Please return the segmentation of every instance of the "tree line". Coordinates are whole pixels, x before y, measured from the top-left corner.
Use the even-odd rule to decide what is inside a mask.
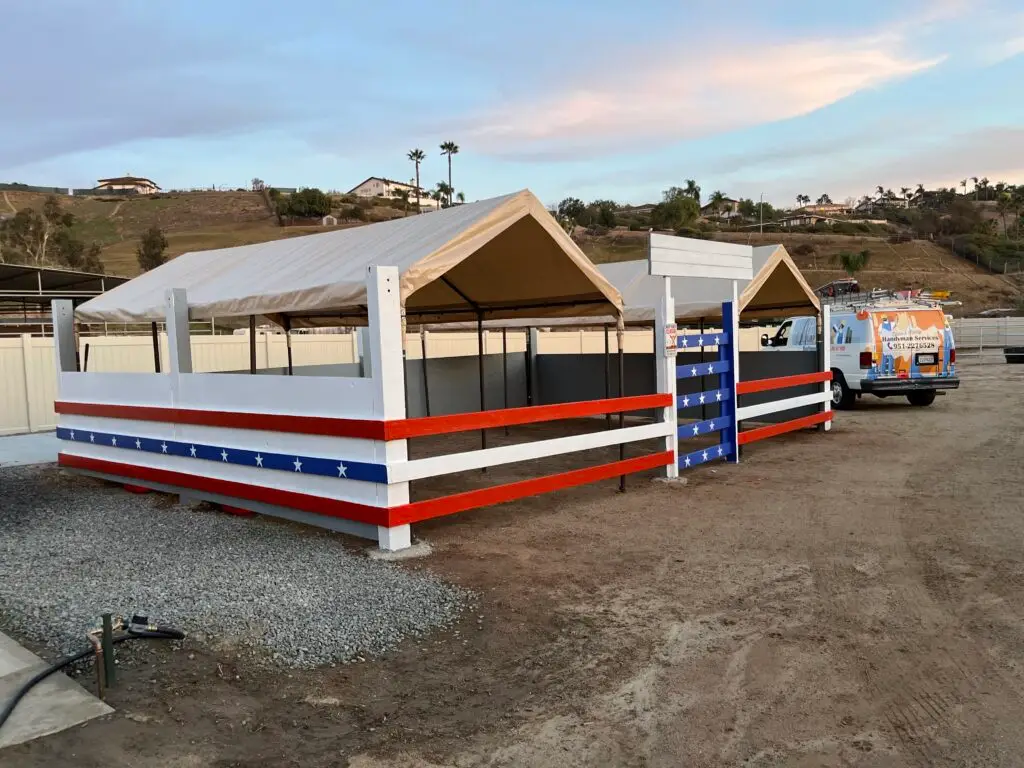
[[[53,195],[48,195],[39,211],[27,207],[18,211],[13,217],[0,221],[0,262],[43,267],[60,267],[103,274],[103,265],[100,259],[101,245],[96,242],[86,243],[74,235],[76,218],[72,213],[63,211],[59,199]]]

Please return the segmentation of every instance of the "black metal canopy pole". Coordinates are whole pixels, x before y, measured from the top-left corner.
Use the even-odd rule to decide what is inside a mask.
[[[426,332],[421,325],[420,332],[422,359],[423,385],[425,405],[425,412],[426,416],[430,416],[431,412],[429,400],[428,365],[427,343]]]
[[[507,344],[507,328],[502,327],[502,355],[503,377],[503,407],[507,410],[509,406],[508,397],[508,367]],[[506,437],[510,432],[507,424],[504,429]]]
[[[255,374],[257,369],[256,356],[256,319],[255,315],[249,315],[249,342],[250,364],[250,374]]]
[[[291,339],[291,321],[289,316],[284,315],[282,319],[283,327],[286,337],[287,363],[287,376],[293,376],[293,361]]]
[[[611,398],[611,381],[610,340],[610,330],[607,324],[604,327],[604,393],[605,399]],[[611,429],[612,423],[612,417],[610,413],[606,415],[606,429]]]
[[[154,357],[154,365],[156,374],[161,372],[161,361],[159,335],[157,322],[151,322],[151,329]]]
[[[479,392],[480,410],[482,413],[485,409],[485,384],[483,326],[483,313],[478,313],[477,330],[478,352]],[[487,438],[486,429],[481,429],[481,449],[487,449]],[[486,466],[481,470],[486,472]]]
[[[619,388],[618,397],[625,397],[624,387],[625,383],[624,358],[624,326],[621,314],[617,326],[618,358],[619,368],[618,372]],[[626,490],[626,477],[623,473],[620,477],[619,489],[621,493]],[[619,443],[619,457],[620,461],[625,459],[625,443]],[[620,410],[618,416],[618,426],[620,430],[624,427],[624,412]]]

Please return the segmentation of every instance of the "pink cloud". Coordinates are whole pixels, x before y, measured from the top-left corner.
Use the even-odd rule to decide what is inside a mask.
[[[572,86],[551,92],[536,100],[513,103],[482,114],[469,121],[469,140],[485,151],[504,156],[584,157],[596,151],[635,149],[639,143],[667,143],[807,114],[860,91],[927,70],[941,62],[944,56],[919,57],[907,51],[901,32],[840,40],[808,40],[773,44],[769,42],[751,45],[736,41],[729,49],[716,44],[709,52],[690,49],[680,55],[676,51],[646,57],[626,72],[618,65],[613,72],[589,72],[586,81],[608,83],[600,87]]]

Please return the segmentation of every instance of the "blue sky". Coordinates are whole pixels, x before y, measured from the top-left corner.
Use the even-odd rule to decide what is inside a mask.
[[[704,189],[791,205],[796,194],[856,197],[882,186],[948,185],[974,175],[1024,184],[1024,8],[1018,0],[898,0],[868,4],[767,0],[721,4],[660,0],[633,3],[563,0],[393,2],[287,4],[257,0],[105,1],[9,0],[3,4],[0,44],[6,67],[0,78],[0,180],[59,186],[92,186],[97,178],[129,172],[154,178],[162,187],[246,186],[255,175],[272,184],[346,190],[371,174],[409,180],[408,149],[421,146],[428,154],[421,180],[430,187],[448,174],[437,144],[450,138],[462,147],[454,162],[454,184],[470,201],[528,187],[549,203],[568,195],[636,203],[657,199],[662,189],[695,177]]]

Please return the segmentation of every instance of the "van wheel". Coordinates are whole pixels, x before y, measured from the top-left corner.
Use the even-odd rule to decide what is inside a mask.
[[[832,404],[835,409],[842,410],[846,410],[851,409],[854,405],[856,397],[854,393],[848,388],[843,375],[840,371],[833,369],[832,372],[833,377],[831,383]]]
[[[907,396],[909,403],[913,406],[925,407],[931,405],[937,396],[935,390],[922,390],[908,393]]]

